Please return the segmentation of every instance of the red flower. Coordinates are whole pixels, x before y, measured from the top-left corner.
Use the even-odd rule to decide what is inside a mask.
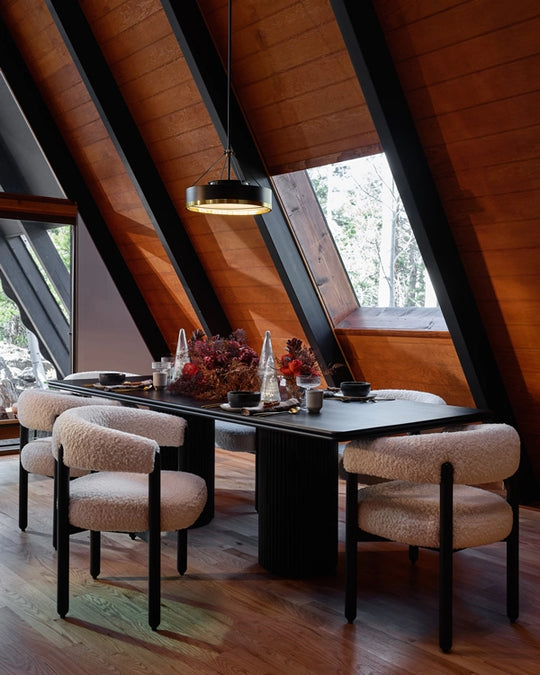
[[[193,378],[199,371],[199,369],[197,365],[193,363],[189,362],[183,366],[182,372],[182,376],[189,379]]]

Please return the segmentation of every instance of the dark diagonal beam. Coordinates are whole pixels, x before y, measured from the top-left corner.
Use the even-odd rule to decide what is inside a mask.
[[[86,225],[92,239],[142,337],[150,352],[156,359],[161,354],[168,352],[168,347],[131,274],[117,247],[115,242],[80,173],[54,121],[20,55],[4,23],[0,19],[0,66],[40,145],[65,193],[78,205],[79,212]]]
[[[323,369],[334,363],[346,363],[310,276],[278,200],[274,198],[273,208],[270,213],[256,217],[256,221],[308,340],[314,350]],[[196,0],[185,0],[181,3],[162,0],[162,4],[222,144],[226,147],[227,133],[227,76],[197,4]],[[230,136],[234,152],[233,163],[237,177],[273,189],[257,149],[236,98],[232,94],[231,103]],[[346,365],[335,375],[341,380],[352,377]]]
[[[61,0],[46,0],[47,5],[93,101],[122,161],[132,181],[168,256],[205,331],[209,334],[219,333],[227,336],[231,331],[230,325],[205,272],[179,216],[126,104],[78,3]]]
[[[70,359],[70,336],[69,323],[52,295],[34,261],[20,237],[5,239],[0,237],[0,270],[5,282],[9,287],[9,294],[23,310],[20,315],[25,317],[24,323],[37,337],[45,355],[52,362],[59,373],[64,374],[69,373]]]
[[[469,283],[404,94],[374,8],[372,0],[330,0],[363,93],[388,160],[431,279],[463,369],[476,404],[491,409],[499,421],[504,421],[515,426],[516,422],[492,349]],[[526,453],[522,454],[520,481],[524,499],[537,491]]]

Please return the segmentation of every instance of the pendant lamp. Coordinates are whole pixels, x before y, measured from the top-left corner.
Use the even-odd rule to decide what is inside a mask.
[[[245,181],[231,179],[231,161],[233,153],[230,138],[231,77],[232,25],[232,0],[228,1],[228,56],[227,79],[227,146],[223,154],[226,171],[226,178],[212,181],[206,184],[196,184],[186,189],[186,208],[191,211],[209,214],[232,215],[257,215],[269,212],[272,208],[272,194],[269,188],[251,184]],[[216,165],[217,159],[199,178],[197,183]]]

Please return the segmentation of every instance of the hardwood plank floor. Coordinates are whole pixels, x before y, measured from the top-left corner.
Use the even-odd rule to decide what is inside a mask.
[[[409,673],[537,674],[540,654],[540,510],[521,509],[521,610],[519,622],[511,626],[505,616],[504,577],[504,544],[458,553],[455,558],[454,650],[445,656],[437,646],[437,555],[423,550],[416,566],[409,565],[405,548],[390,544],[361,544],[359,615],[355,625],[346,625],[343,614],[343,510],[340,515],[340,551],[338,571],[334,576],[304,580],[285,580],[267,573],[257,565],[257,516],[253,506],[253,455],[217,451],[216,517],[210,525],[190,532],[188,570],[182,579],[175,572],[173,538],[165,537],[163,544],[162,623],[157,633],[148,629],[146,607],[146,544],[123,535],[110,535],[103,539],[102,577],[94,582],[88,574],[88,534],[72,536],[70,613],[64,621],[56,616],[56,556],[51,544],[52,480],[34,477],[30,481],[29,529],[22,534],[17,527],[18,457],[0,456],[0,674],[48,673],[76,675],[106,673],[258,674]],[[343,507],[344,487],[341,483],[340,498]]]

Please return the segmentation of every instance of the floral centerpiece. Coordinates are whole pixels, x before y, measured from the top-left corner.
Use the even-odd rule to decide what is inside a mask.
[[[278,365],[279,371],[286,381],[286,385],[290,395],[298,397],[301,390],[296,383],[296,377],[299,375],[321,375],[320,370],[314,353],[311,347],[304,346],[301,339],[296,338],[292,338],[287,341],[286,346],[287,352],[278,359]]]
[[[201,330],[195,330],[188,342],[189,362],[184,365],[181,376],[168,386],[169,392],[212,401],[226,401],[228,390],[260,391],[260,378],[258,374],[259,356],[248,344],[245,331],[237,329],[227,339],[217,335],[209,337]]]

